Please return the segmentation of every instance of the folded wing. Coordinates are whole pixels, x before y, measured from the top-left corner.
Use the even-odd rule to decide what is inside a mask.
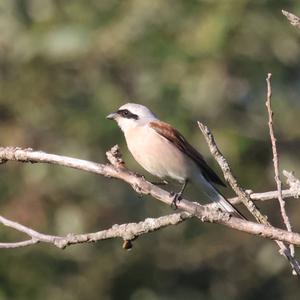
[[[172,143],[181,151],[190,157],[194,161],[201,171],[205,179],[210,182],[218,184],[223,186],[227,186],[223,182],[213,170],[208,166],[203,157],[183,136],[180,132],[172,127],[167,123],[160,121],[154,121],[149,123],[149,126],[153,129],[159,134]]]

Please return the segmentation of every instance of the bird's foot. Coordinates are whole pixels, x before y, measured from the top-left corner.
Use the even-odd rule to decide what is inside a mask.
[[[180,193],[170,192],[170,195],[173,199],[172,198],[171,209],[172,207],[175,211],[178,207],[177,204],[178,203],[182,200],[182,193]]]

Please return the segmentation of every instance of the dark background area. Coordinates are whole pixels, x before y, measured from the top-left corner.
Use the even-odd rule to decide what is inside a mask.
[[[290,25],[281,12],[281,8],[300,15],[300,1],[255,0],[206,1],[152,0],[105,1],[93,0],[0,0],[0,120],[1,146],[30,147],[48,152],[106,163],[105,152],[118,142],[128,166],[150,178],[133,160],[126,147],[123,136],[115,124],[104,117],[128,101],[147,105],[162,119],[177,127],[220,173],[196,124],[197,119],[211,127],[219,146],[229,161],[241,185],[257,192],[275,189],[271,149],[269,140],[265,105],[266,85],[265,79],[268,72],[273,73],[273,107],[281,168],[295,171],[299,176],[300,50],[300,30]],[[0,299],[130,299],[134,300],[179,299],[299,299],[300,285],[296,278],[292,277],[288,263],[280,256],[274,243],[216,225],[191,220],[178,226],[164,229],[137,239],[131,251],[124,251],[120,240],[110,240],[93,244],[72,246],[63,251],[45,243],[22,249],[1,250],[0,263]],[[173,212],[170,208],[146,196],[139,198],[126,183],[66,168],[40,164],[28,165],[12,162],[0,166],[0,206],[2,215],[46,233],[57,234],[88,232],[107,228],[114,224],[137,221]],[[281,226],[278,202],[271,202],[258,204],[273,223]],[[296,232],[300,230],[299,211],[300,207],[297,200],[287,200],[287,210]],[[24,237],[1,226],[0,241],[15,241]],[[187,195],[191,199],[203,199],[196,190],[191,189]],[[233,197],[233,192],[228,189],[222,192]]]

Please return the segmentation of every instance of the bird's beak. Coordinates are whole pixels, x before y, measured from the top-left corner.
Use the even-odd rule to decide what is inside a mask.
[[[117,114],[118,113],[112,113],[107,116],[105,117],[110,120],[114,120],[116,118]]]

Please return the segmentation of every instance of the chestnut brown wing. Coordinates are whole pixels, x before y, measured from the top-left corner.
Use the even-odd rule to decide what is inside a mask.
[[[205,161],[202,155],[190,144],[188,142],[183,136],[180,132],[172,127],[167,123],[159,121],[150,122],[149,126],[153,129],[159,134],[168,140],[172,143],[181,151],[190,157],[194,161],[201,171],[203,175],[208,181],[224,186],[227,186],[223,182],[218,176],[208,165]]]

